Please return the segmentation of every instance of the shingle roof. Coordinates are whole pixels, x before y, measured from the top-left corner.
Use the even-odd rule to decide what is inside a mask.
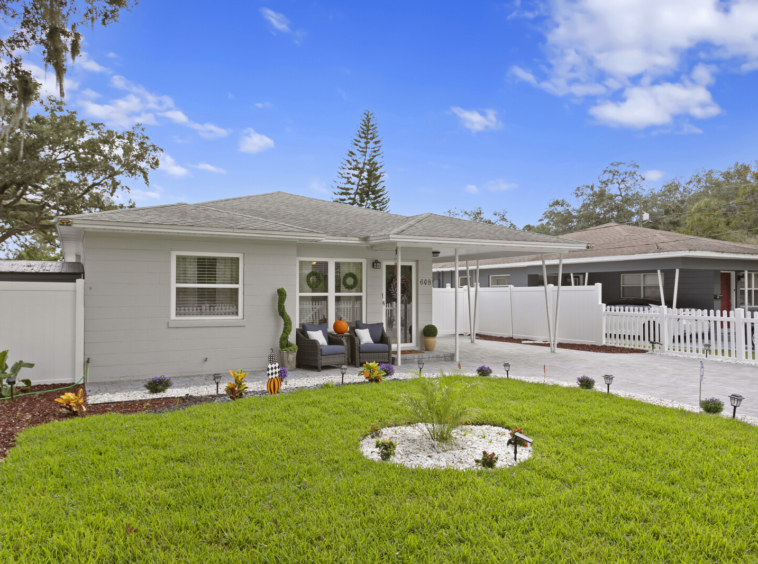
[[[75,274],[84,272],[82,263],[78,262],[37,261],[32,261],[0,260],[0,273],[35,273],[46,274],[69,273]]]
[[[564,254],[564,259],[576,259],[594,257],[625,256],[641,254],[680,252],[705,252],[758,255],[758,246],[724,241],[629,225],[610,223],[572,233],[561,235],[563,239],[579,240],[594,245],[594,249],[570,251]],[[490,265],[511,264],[541,260],[539,255],[510,258],[481,260],[479,266]],[[435,268],[449,268],[454,266],[453,262],[435,264]],[[558,254],[546,255],[546,260],[558,259]]]
[[[272,192],[193,204],[182,203],[142,208],[130,208],[105,212],[68,216],[63,219],[181,226],[237,229],[244,230],[295,233],[310,233],[339,238],[364,238],[396,235],[414,237],[543,243],[553,244],[561,241],[555,237],[426,213],[410,217],[281,192]]]

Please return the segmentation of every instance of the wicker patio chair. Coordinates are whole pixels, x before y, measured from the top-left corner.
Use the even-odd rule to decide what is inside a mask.
[[[316,367],[320,373],[322,366],[337,365],[339,366],[347,364],[347,355],[343,340],[333,335],[328,334],[327,328],[326,324],[314,326],[304,324],[301,328],[296,329],[296,343],[298,347],[296,362],[296,367]],[[307,331],[322,330],[329,345],[321,346],[317,340],[308,338]]]
[[[350,332],[352,337],[351,342],[353,349],[352,356],[355,366],[359,367],[368,362],[391,363],[392,358],[391,345],[389,338],[385,331],[382,323],[370,324],[365,324],[361,322],[356,322],[355,327],[351,327]],[[355,328],[362,329],[368,329],[374,341],[373,344],[360,345],[360,341],[355,333]]]

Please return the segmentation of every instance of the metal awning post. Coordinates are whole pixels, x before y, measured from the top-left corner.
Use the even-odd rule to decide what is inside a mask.
[[[557,292],[557,296],[555,310],[554,325],[554,329],[552,348],[552,352],[555,353],[557,352],[557,340],[559,320],[559,312],[561,292],[562,280],[562,253],[559,253],[558,285]]]
[[[396,281],[396,285],[397,291],[396,296],[396,318],[397,340],[397,365],[401,366],[402,363],[401,356],[402,324],[401,315],[402,291],[401,278],[401,249],[400,244],[397,244],[397,258]]]
[[[588,272],[586,272],[585,275],[584,286],[587,286],[588,284]]]
[[[678,291],[679,273],[679,271],[678,267],[675,271],[675,283],[674,290],[672,308],[676,308],[677,303]]]
[[[468,317],[470,337],[473,332],[473,315],[471,309],[471,294],[470,290],[472,281],[471,280],[471,271],[469,265],[469,261],[466,259],[467,289]]]
[[[665,308],[665,299],[663,291],[662,278],[660,269],[658,269],[657,272],[658,277],[659,289],[661,297],[661,306]],[[644,279],[643,281],[643,287],[644,285]]]
[[[552,339],[551,320],[548,291],[547,276],[544,254],[542,254],[541,257],[542,262],[543,278],[543,284],[545,293],[546,307],[547,320],[548,328],[548,339],[551,344],[552,349]]]
[[[478,306],[478,295],[480,283],[479,260],[476,260],[476,277],[475,294],[474,305],[473,324],[473,328],[471,340],[472,343],[475,343],[476,339],[477,318]]]
[[[454,282],[453,286],[454,290],[454,322],[455,354],[454,358],[455,362],[459,362],[459,346],[458,323],[458,308],[459,264],[459,251],[456,247],[454,261],[455,265],[454,274]]]
[[[747,309],[749,304],[748,299],[748,272],[746,269],[744,272],[744,298],[743,309],[744,307],[746,312],[749,316],[749,310]]]
[[[573,273],[568,274],[570,275],[571,285],[572,287],[575,286],[574,282]]]

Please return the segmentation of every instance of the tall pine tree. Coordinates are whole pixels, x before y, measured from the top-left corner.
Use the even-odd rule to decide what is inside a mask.
[[[364,114],[356,136],[352,141],[350,149],[338,172],[338,178],[334,187],[334,201],[381,211],[389,211],[389,200],[384,183],[381,141],[373,114],[367,110]]]

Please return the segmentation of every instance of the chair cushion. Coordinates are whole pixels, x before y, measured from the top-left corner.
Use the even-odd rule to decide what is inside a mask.
[[[374,342],[368,329],[355,328],[355,333],[361,345],[366,344],[373,344]]]
[[[371,344],[364,344],[360,345],[360,352],[365,353],[375,353],[388,352],[389,348],[388,345],[381,343],[375,343]]]
[[[309,339],[316,340],[320,345],[325,346],[329,344],[325,339],[322,332],[319,329],[314,331],[307,331],[307,335]]]
[[[368,329],[370,333],[372,340],[376,343],[380,343],[382,335],[383,329],[383,323],[364,324],[360,321],[356,322],[356,327],[362,329]]]
[[[345,347],[342,345],[327,345],[325,346],[321,346],[321,352],[322,356],[336,355],[341,354],[345,354]]]
[[[319,330],[323,333],[324,341],[328,343],[328,329],[327,324],[316,325],[312,325],[303,323],[302,326],[304,332],[307,336],[308,331],[315,331]]]

